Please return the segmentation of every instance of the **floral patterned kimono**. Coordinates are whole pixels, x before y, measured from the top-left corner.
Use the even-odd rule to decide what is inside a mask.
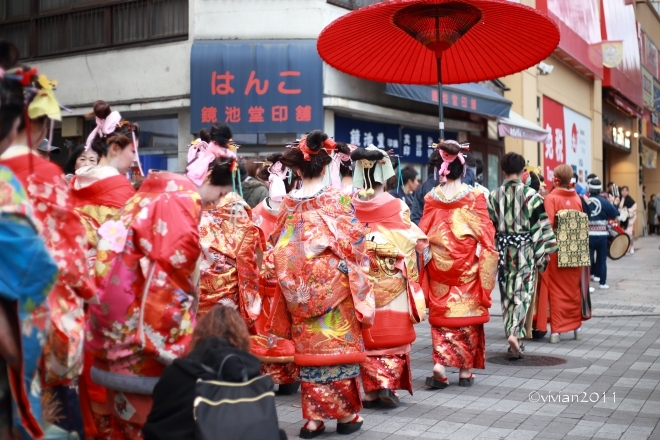
[[[88,346],[95,359],[91,374],[94,381],[106,387],[108,409],[111,413],[113,436],[121,438],[142,438],[140,431],[151,408],[151,392],[166,365],[185,353],[195,324],[200,252],[198,225],[201,213],[200,198],[194,186],[186,177],[166,172],[151,171],[139,190],[127,203],[115,218],[104,223],[99,229],[98,253],[95,268],[100,305],[90,305],[87,338]]]
[[[17,319],[18,328],[7,327],[4,319],[0,320],[0,330],[4,333],[0,343],[0,352],[6,355],[0,357],[0,439],[11,439],[12,426],[17,427],[23,439],[40,438],[43,434],[41,423],[41,404],[38,379],[38,368],[47,331],[48,310],[46,299],[58,277],[58,268],[38,232],[39,223],[32,215],[32,208],[25,192],[18,180],[9,169],[0,166],[0,260],[0,298],[4,301],[0,308],[0,315]],[[22,363],[15,369],[2,358],[9,354],[21,359]],[[12,337],[17,340],[15,348],[21,352],[11,353],[8,343]],[[14,335],[6,333],[13,330]]]
[[[361,329],[372,326],[375,313],[375,300],[368,274],[368,258],[365,251],[364,229],[355,217],[350,197],[333,188],[323,188],[313,196],[301,199],[289,194],[284,198],[276,226],[271,236],[276,241],[273,252],[275,272],[279,285],[268,325],[273,333],[293,340],[295,347],[294,360],[300,367],[303,418],[312,420],[335,419],[346,417],[359,411],[361,407],[358,381],[359,365],[366,360]]]
[[[373,288],[375,297],[376,317],[374,325],[369,329],[364,329],[362,333],[367,353],[367,359],[361,366],[361,377],[365,393],[386,389],[390,390],[403,389],[412,394],[412,378],[409,353],[416,336],[413,324],[423,320],[426,312],[425,300],[418,282],[416,252],[422,252],[428,245],[428,240],[418,227],[410,222],[410,212],[404,200],[395,198],[390,193],[382,193],[371,200],[362,201],[356,195],[353,200],[356,216],[366,227],[366,247],[370,262],[370,274],[374,281]]]
[[[203,209],[199,229],[202,252],[202,259],[200,269],[200,293],[198,318],[203,317],[215,304],[221,304],[238,309],[249,327],[253,325],[261,309],[261,298],[259,294],[259,272],[257,266],[256,251],[261,242],[258,228],[252,224],[250,208],[238,194],[232,192],[223,197],[213,209]]]
[[[42,226],[40,234],[59,268],[59,277],[47,300],[50,311],[50,331],[45,341],[42,366],[44,391],[43,401],[67,407],[71,405],[79,406],[75,384],[82,370],[85,320],[83,302],[94,297],[95,287],[85,263],[87,248],[84,230],[79,217],[73,207],[67,183],[59,167],[41,158],[24,147],[10,147],[3,155],[0,163],[10,168],[26,189],[30,201],[35,208],[35,216]],[[68,431],[82,431],[82,422],[79,415],[55,423]]]
[[[277,288],[277,281],[272,250],[273,246],[267,239],[275,228],[279,212],[270,207],[270,198],[267,198],[252,210],[252,218],[254,223],[260,230],[264,236],[262,267],[260,274],[259,289],[262,299],[262,307],[261,312],[255,324],[255,333],[252,337],[251,352],[262,361],[262,374],[270,374],[274,382],[279,385],[284,385],[296,382],[299,378],[299,368],[293,361],[295,350],[293,343],[290,339],[280,338],[266,331],[267,322],[274,307],[273,302]]]
[[[450,198],[446,197],[439,186],[425,196],[425,208],[418,227],[429,236],[430,246],[424,254],[422,285],[429,307],[429,320],[432,326],[433,359],[435,364],[466,369],[485,368],[485,345],[484,324],[489,321],[490,294],[495,285],[498,256],[494,244],[495,231],[489,216],[486,196],[478,189],[462,184],[457,193]]]
[[[91,274],[93,275],[97,252],[98,236],[98,228],[107,220],[112,219],[135,193],[135,190],[126,177],[110,166],[88,166],[79,169],[70,181],[70,189],[74,207],[80,216],[84,227],[88,245],[87,264]],[[89,350],[85,350],[83,372],[79,381],[79,391],[81,403],[81,407],[86,437],[92,438],[96,436],[107,437],[109,430],[109,414],[103,414],[106,403],[106,393],[105,388],[93,382],[90,376],[93,358]]]

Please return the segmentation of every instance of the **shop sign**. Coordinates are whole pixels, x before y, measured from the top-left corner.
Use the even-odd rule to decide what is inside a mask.
[[[304,133],[323,126],[323,95],[322,62],[316,50],[316,40],[300,40],[244,41],[197,41],[193,43],[191,55],[191,131],[196,132],[217,122],[227,122],[235,133]]]
[[[642,67],[643,91],[643,98],[645,107],[649,109],[654,110],[654,97],[653,76],[646,68]]]
[[[432,144],[438,140],[438,132],[385,123],[374,122],[356,119],[335,115],[335,140],[352,144],[362,147],[367,147],[372,144],[379,148],[386,150],[394,150],[394,154],[400,155],[402,162],[428,164],[428,159],[433,151]],[[448,139],[456,139],[456,133],[446,132],[444,136]]]
[[[612,127],[611,131],[612,133],[611,138],[612,142],[611,143],[622,147],[628,151],[630,151],[631,147],[630,138],[626,136],[622,129],[616,127]]]
[[[590,173],[591,161],[591,120],[551,99],[543,96],[543,123],[546,130],[550,131],[551,135],[544,148],[544,175],[547,183],[551,188],[555,169],[558,165],[565,164],[570,165],[578,176],[578,184],[586,188],[586,176]]]
[[[642,149],[642,162],[643,166],[649,169],[655,169],[657,166],[657,151],[648,147],[644,145],[641,145]]]

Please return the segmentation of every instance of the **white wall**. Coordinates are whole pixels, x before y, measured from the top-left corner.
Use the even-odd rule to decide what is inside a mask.
[[[321,30],[333,20],[350,11],[329,4],[324,0],[190,0],[194,5],[194,24],[192,33],[194,39],[302,39],[317,38]]]
[[[114,102],[124,102],[128,103],[147,99],[170,97],[180,97],[189,95],[190,87],[189,63],[191,43],[186,41],[173,43],[113,50],[39,61],[34,63],[41,72],[45,73],[48,77],[59,81],[56,91],[56,95],[61,103],[74,109],[84,107],[83,113],[91,110],[91,104],[98,99]]]

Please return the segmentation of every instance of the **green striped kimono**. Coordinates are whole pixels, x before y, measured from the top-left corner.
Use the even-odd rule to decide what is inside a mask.
[[[504,181],[502,186],[492,192],[492,208],[491,217],[496,229],[498,250],[500,254],[499,283],[506,336],[513,335],[519,338],[525,338],[525,319],[537,281],[537,270],[542,273],[547,266],[546,256],[556,251],[556,240],[544,208],[542,197],[533,189],[525,185],[518,179]]]

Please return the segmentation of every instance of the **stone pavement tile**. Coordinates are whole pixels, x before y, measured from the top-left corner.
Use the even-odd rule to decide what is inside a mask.
[[[627,431],[620,437],[620,440],[639,440],[648,439],[652,432],[653,432],[652,428],[629,427]]]
[[[446,436],[454,432],[460,428],[465,424],[463,423],[454,422],[443,420],[428,428],[427,431],[429,433],[438,433],[439,435]]]
[[[577,436],[587,436],[592,437],[605,423],[582,420],[570,431],[569,430],[568,436],[574,435]]]
[[[385,439],[391,435],[392,434],[374,431],[366,431],[360,430],[355,438],[357,439],[364,440],[380,440]],[[335,435],[338,437],[345,437],[343,436]]]
[[[656,427],[658,424],[658,418],[657,416],[652,418],[642,417],[636,417],[634,420],[631,424],[632,426],[649,427]]]
[[[512,431],[506,438],[506,440],[530,440],[534,438],[538,433],[537,431],[532,431],[526,430],[519,429]]]
[[[596,433],[594,437],[615,439],[619,439],[622,434],[626,431],[629,425],[612,424],[606,423]]]
[[[495,440],[504,439],[514,430],[503,428],[496,428],[490,427],[477,436],[474,440]]]

